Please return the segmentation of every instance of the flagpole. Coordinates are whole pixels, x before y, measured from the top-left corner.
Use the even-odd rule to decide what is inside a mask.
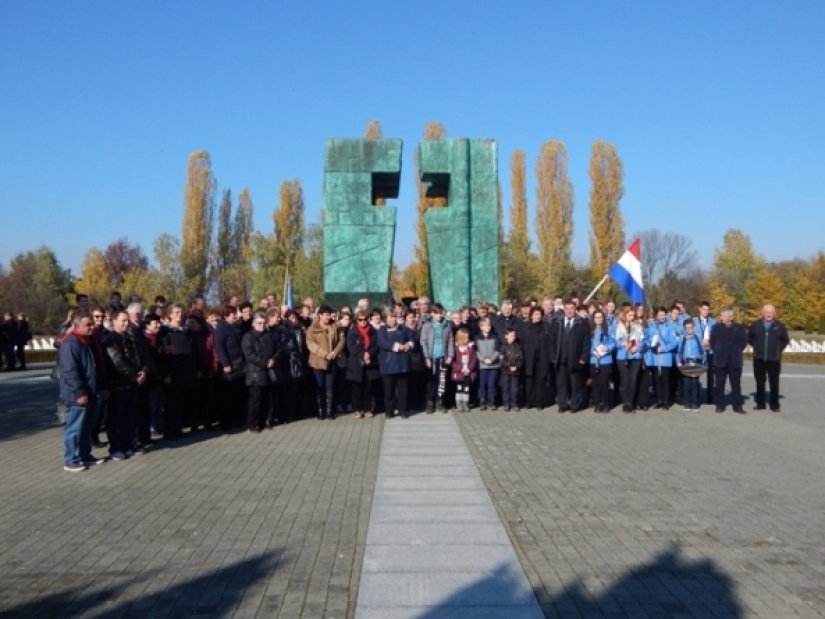
[[[581,304],[586,305],[597,291],[598,291],[608,278],[610,274],[603,276],[603,278],[596,286],[592,291],[584,300]]]
[[[289,277],[289,264],[286,265],[285,274],[282,298],[282,304],[286,305],[288,303],[287,298],[287,293]]]

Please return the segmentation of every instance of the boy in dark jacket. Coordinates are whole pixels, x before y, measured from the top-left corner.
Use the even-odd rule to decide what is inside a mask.
[[[502,403],[506,412],[512,409],[519,410],[518,400],[519,386],[519,380],[524,361],[523,352],[515,328],[506,328],[504,336],[505,342],[502,346],[500,354],[502,377]]]

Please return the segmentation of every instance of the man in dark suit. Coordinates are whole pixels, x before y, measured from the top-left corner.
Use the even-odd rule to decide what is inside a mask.
[[[567,301],[564,305],[564,316],[550,323],[550,332],[551,346],[550,357],[555,369],[558,407],[558,413],[569,411],[576,412],[582,408],[584,404],[583,382],[580,374],[587,370],[590,334],[587,322],[576,317],[576,304],[572,301]]]
[[[741,389],[741,379],[743,364],[743,352],[747,344],[747,336],[744,326],[733,321],[733,312],[729,309],[723,309],[720,315],[720,321],[712,327],[710,335],[710,345],[714,352],[714,375],[715,391],[714,398],[717,413],[722,413],[725,408],[724,392],[726,379],[730,380],[731,390],[731,397],[734,413],[745,414]]]

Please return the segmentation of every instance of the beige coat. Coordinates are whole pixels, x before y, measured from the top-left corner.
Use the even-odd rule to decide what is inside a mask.
[[[339,337],[339,333],[337,327],[333,321],[328,327],[321,326],[317,317],[307,332],[307,347],[309,351],[309,365],[311,368],[325,371],[329,368],[331,362],[325,358],[330,352],[334,352],[336,356],[341,353],[345,344],[344,339]]]

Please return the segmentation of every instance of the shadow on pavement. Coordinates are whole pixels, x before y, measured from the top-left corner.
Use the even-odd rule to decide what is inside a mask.
[[[53,381],[49,380],[46,373],[20,372],[14,376],[14,381],[6,380],[0,383],[0,441],[61,426],[56,415],[57,404],[57,384]]]
[[[42,619],[56,617],[115,617],[126,616],[141,617],[162,616],[166,617],[195,616],[211,617],[230,616],[242,598],[247,587],[272,574],[277,563],[280,552],[270,551],[234,564],[220,568],[192,579],[175,584],[159,592],[149,594],[139,598],[118,602],[118,597],[130,587],[151,577],[146,574],[106,587],[95,589],[76,587],[52,594],[0,611],[0,618],[15,618],[28,617]]]
[[[546,617],[591,617],[624,616],[632,617],[711,616],[718,618],[738,619],[745,616],[735,594],[733,581],[711,560],[690,561],[680,556],[679,547],[674,545],[656,557],[652,562],[629,571],[607,589],[593,597],[580,581],[573,582],[557,595],[549,595],[540,590],[535,591],[535,596]],[[515,606],[528,604],[524,592],[520,592],[516,581],[503,567],[454,594],[420,616],[419,619],[441,619],[454,616],[464,616],[460,611],[469,611],[471,617],[499,617],[507,605]],[[500,603],[502,607],[496,612],[495,604],[483,603],[489,600],[491,592],[506,591]],[[466,608],[475,604],[477,609]]]

